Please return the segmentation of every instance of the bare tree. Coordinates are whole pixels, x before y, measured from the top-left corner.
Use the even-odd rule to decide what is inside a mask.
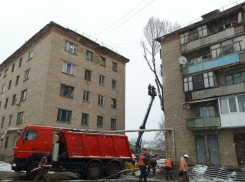
[[[159,18],[150,17],[144,29],[144,34],[147,44],[143,41],[142,40],[142,45],[144,52],[144,58],[146,61],[150,69],[153,73],[155,77],[155,81],[157,86],[158,93],[162,110],[164,111],[163,96],[163,91],[162,80],[158,77],[160,77],[161,71],[159,61],[159,59],[156,59],[156,55],[160,50],[161,45],[155,39],[171,32],[180,28],[180,25],[175,22],[175,23],[158,19]]]
[[[164,144],[165,139],[164,132],[162,131],[158,131],[155,133],[155,137],[154,138],[156,142],[157,140],[157,143],[160,143],[161,147],[165,147],[163,146]],[[165,128],[165,121],[164,116],[161,116],[161,120],[158,124],[158,128],[163,129]]]

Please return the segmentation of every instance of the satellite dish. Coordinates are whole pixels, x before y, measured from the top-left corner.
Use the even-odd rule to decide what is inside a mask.
[[[179,63],[182,64],[186,64],[187,63],[187,59],[183,56],[182,55],[179,59]]]
[[[242,21],[242,16],[240,11],[238,14],[238,23],[241,23]]]

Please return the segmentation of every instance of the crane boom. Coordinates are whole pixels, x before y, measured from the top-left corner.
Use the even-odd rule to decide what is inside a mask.
[[[148,107],[143,121],[142,124],[139,129],[145,129],[145,127],[150,111],[154,100],[156,95],[157,95],[156,92],[156,90],[154,86],[151,86],[151,84],[149,84],[148,89],[148,95],[152,96],[151,97],[151,99]],[[138,134],[138,137],[136,143],[136,152],[137,154],[140,153],[141,147],[141,142],[142,136],[144,132],[142,131],[141,130]]]

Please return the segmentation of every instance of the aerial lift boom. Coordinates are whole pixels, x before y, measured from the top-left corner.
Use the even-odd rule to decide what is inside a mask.
[[[152,96],[151,97],[151,99],[146,113],[142,124],[139,129],[145,129],[145,127],[150,111],[154,100],[156,95],[157,95],[156,90],[154,86],[151,86],[151,84],[149,84],[148,89],[148,95]],[[136,154],[139,154],[141,151],[141,146],[142,136],[144,132],[142,131],[141,131],[138,133],[138,137],[136,143]]]

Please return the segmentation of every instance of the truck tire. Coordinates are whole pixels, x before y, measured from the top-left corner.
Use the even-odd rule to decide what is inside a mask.
[[[87,173],[87,178],[95,180],[95,179],[99,179],[101,177],[102,173],[102,168],[100,164],[98,163],[91,163],[89,166]]]
[[[123,168],[121,164],[122,163],[116,162],[109,162],[106,166],[106,171],[107,171],[106,173],[110,180],[111,179],[118,179],[120,177],[121,173],[119,173],[122,169],[123,171]],[[118,173],[120,174],[117,174]]]
[[[38,163],[36,162],[34,163],[33,163],[30,165],[29,166],[26,171],[26,176],[31,180],[33,180],[36,176],[38,173],[38,171],[31,172],[32,170],[38,167]]]

